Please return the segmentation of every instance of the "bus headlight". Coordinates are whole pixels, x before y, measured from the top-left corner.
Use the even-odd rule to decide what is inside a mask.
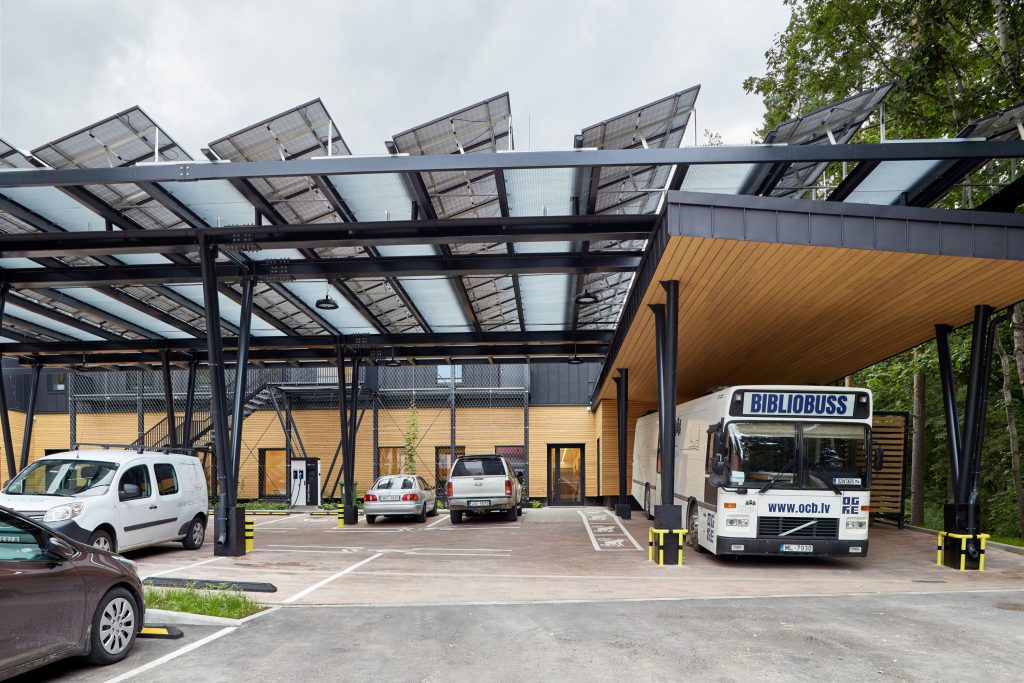
[[[726,527],[739,527],[746,528],[750,526],[750,519],[746,516],[731,516],[726,518]]]
[[[846,529],[867,529],[867,524],[866,520],[860,519],[846,519]]]

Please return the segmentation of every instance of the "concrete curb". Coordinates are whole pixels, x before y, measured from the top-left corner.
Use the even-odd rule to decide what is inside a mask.
[[[221,617],[180,612],[169,610],[146,608],[144,622],[155,622],[163,624],[182,625],[221,626],[240,626],[244,620]]]
[[[986,547],[993,547],[1015,554],[1024,555],[1024,547],[1007,544],[1000,542],[989,540],[986,543]],[[920,527],[908,524],[904,524],[904,529],[932,535],[937,535],[937,530]],[[897,527],[896,523],[882,522],[875,520],[875,523],[881,523],[888,526]]]

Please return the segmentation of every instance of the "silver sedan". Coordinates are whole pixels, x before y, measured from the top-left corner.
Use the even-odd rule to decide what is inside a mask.
[[[373,524],[378,516],[415,516],[419,522],[424,522],[428,516],[435,516],[437,512],[437,502],[435,490],[421,477],[416,475],[387,475],[379,478],[364,495],[363,508],[367,523]]]

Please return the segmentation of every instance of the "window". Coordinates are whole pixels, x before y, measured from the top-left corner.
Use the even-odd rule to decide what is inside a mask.
[[[66,382],[66,373],[62,372],[55,373],[47,374],[48,380],[48,389],[56,392],[65,391],[67,387]]]
[[[404,447],[399,446],[397,447],[378,447],[378,472],[379,476],[384,476],[400,474],[404,458]]]
[[[0,562],[21,561],[36,561],[49,559],[44,550],[44,535],[42,530],[25,521],[0,511]]]
[[[174,467],[169,464],[154,464],[154,472],[157,483],[158,491],[160,495],[170,495],[178,493],[178,483],[176,473]]]
[[[437,365],[437,383],[440,385],[451,385],[454,380],[455,384],[462,384],[462,365]]]
[[[152,495],[150,478],[146,465],[138,465],[127,470],[122,476],[120,486],[122,490],[126,484],[133,484],[139,487],[140,493],[139,498],[146,498]]]
[[[463,459],[457,462],[452,472],[452,477],[461,476],[474,476],[507,475],[502,462],[497,456],[490,458],[475,458]]]
[[[426,481],[421,477],[417,477],[421,490],[422,490],[426,491],[430,489]]]
[[[117,467],[117,463],[85,460],[48,459],[36,461],[16,476],[8,486],[6,493],[12,495],[96,496],[105,493],[114,476]]]

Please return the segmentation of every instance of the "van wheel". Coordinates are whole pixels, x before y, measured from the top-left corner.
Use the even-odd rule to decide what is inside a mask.
[[[197,515],[189,525],[185,536],[182,541],[183,547],[188,550],[197,550],[201,548],[205,539],[205,524],[201,516]]]
[[[454,525],[461,524],[463,520],[463,515],[462,511],[452,510],[450,512],[450,522]]]
[[[644,496],[644,512],[647,520],[654,520],[654,514],[652,513],[651,498],[651,491],[649,483],[645,483]]]
[[[89,536],[88,544],[99,549],[112,552],[116,552],[116,545],[109,533],[103,530],[96,530]]]
[[[91,647],[87,660],[94,664],[107,665],[120,661],[128,654],[135,640],[140,618],[139,609],[133,596],[126,589],[118,587],[111,590],[101,599],[93,616],[91,632]]]

